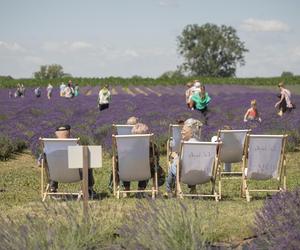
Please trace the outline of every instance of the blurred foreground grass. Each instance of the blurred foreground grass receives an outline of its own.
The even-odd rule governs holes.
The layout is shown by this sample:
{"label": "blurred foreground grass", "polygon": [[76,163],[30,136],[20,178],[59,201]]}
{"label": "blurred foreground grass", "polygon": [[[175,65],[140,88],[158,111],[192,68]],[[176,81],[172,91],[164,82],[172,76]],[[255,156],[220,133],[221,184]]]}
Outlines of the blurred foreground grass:
{"label": "blurred foreground grass", "polygon": [[[43,231],[40,224],[47,225],[54,225],[50,228],[60,231],[64,229],[66,240],[69,236],[71,242],[78,233],[91,235],[75,246],[86,248],[79,244],[95,244],[102,247],[124,247],[135,248],[129,241],[128,235],[125,234],[123,238],[119,234],[120,230],[134,235],[142,241],[141,235],[149,237],[149,232],[135,231],[134,227],[144,227],[151,224],[155,234],[157,226],[158,233],[165,232],[165,227],[175,228],[180,227],[179,234],[184,233],[186,226],[190,227],[208,242],[226,242],[232,244],[253,236],[252,227],[255,213],[262,207],[266,194],[258,195],[249,203],[239,197],[241,180],[223,180],[222,185],[223,199],[218,203],[212,200],[193,200],[187,198],[183,200],[158,198],[155,202],[145,199],[139,200],[134,197],[117,200],[109,193],[108,184],[111,166],[111,159],[105,154],[103,158],[103,168],[94,171],[95,183],[95,189],[100,195],[102,199],[90,201],[90,215],[92,219],[91,227],[84,233],[72,230],[66,230],[64,220],[71,221],[71,228],[81,228],[79,222],[82,217],[82,203],[77,201],[57,202],[48,200],[46,204],[41,203],[40,190],[40,170],[36,165],[36,161],[29,152],[25,152],[6,162],[0,162],[0,207],[2,218],[9,217],[14,223],[14,227],[22,223],[33,223],[26,232],[33,230]],[[287,184],[289,191],[300,185],[300,152],[287,153]],[[275,184],[271,182],[257,182],[249,184],[261,187]],[[58,245],[53,241],[53,249],[69,247],[76,249],[74,245]],[[32,222],[28,222],[28,215],[34,215],[40,223]],[[161,213],[157,218],[150,212],[156,209]],[[161,165],[166,167],[166,157],[161,157]],[[74,190],[80,189],[80,185],[71,185]],[[169,245],[169,247],[180,249],[180,245]],[[187,214],[187,220],[177,224],[179,219],[184,219]],[[136,220],[139,222],[134,225],[129,224]],[[144,214],[139,215],[138,210],[142,210]],[[63,185],[58,188],[63,189],[67,187]],[[181,218],[176,217],[177,214],[182,214]],[[164,225],[164,216],[168,225]],[[209,190],[208,186],[200,188]],[[165,186],[160,191],[165,192]],[[39,248],[43,248],[42,244],[37,246]],[[153,226],[151,220],[156,221]],[[173,234],[178,236],[178,231]],[[90,230],[94,230],[92,234]]]}

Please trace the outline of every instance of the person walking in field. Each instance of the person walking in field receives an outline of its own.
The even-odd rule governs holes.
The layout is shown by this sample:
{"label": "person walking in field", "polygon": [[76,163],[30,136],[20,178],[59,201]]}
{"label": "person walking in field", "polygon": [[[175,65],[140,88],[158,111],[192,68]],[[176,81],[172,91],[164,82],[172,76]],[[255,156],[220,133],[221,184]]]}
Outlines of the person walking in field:
{"label": "person walking in field", "polygon": [[74,91],[74,95],[76,98],[79,94],[79,85],[77,84],[75,84]]}
{"label": "person walking in field", "polygon": [[99,111],[101,111],[105,109],[108,109],[109,107],[109,103],[111,99],[111,94],[108,88],[108,86],[107,84],[99,91],[98,102]]}
{"label": "person walking in field", "polygon": [[52,95],[53,87],[50,82],[47,87],[47,97],[50,101]]}
{"label": "person walking in field", "polygon": [[37,98],[41,97],[41,91],[40,87],[38,87],[34,89],[34,93]]}
{"label": "person walking in field", "polygon": [[277,108],[278,106],[279,110],[278,115],[281,116],[287,111],[290,112],[296,106],[292,103],[291,98],[291,94],[290,90],[286,89],[284,85],[284,82],[280,82],[278,85],[279,89],[280,89],[280,93],[277,97],[281,99],[277,102],[276,101],[275,108]]}
{"label": "person walking in field", "polygon": [[60,96],[63,97],[65,96],[65,90],[66,86],[64,82],[62,82],[60,86]]}

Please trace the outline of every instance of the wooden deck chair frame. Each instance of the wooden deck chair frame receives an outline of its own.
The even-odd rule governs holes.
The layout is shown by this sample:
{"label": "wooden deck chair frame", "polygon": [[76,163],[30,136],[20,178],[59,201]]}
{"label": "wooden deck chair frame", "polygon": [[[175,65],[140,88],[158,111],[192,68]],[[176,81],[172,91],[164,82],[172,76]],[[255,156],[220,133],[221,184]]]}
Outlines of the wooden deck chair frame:
{"label": "wooden deck chair frame", "polygon": [[[251,199],[250,193],[253,192],[274,192],[285,191],[286,189],[286,163],[285,148],[287,141],[287,139],[288,135],[248,135],[247,138],[247,148],[246,159],[243,165],[243,172],[241,190],[241,196],[247,198],[245,199],[249,202]],[[277,172],[276,170],[277,175],[276,180],[277,178],[277,189],[250,189],[248,181],[248,168],[249,154],[251,154],[249,147],[250,143],[253,138],[266,138],[264,139],[273,138],[281,138],[281,147],[279,159],[277,163]],[[272,178],[272,177],[268,179],[265,180],[273,179]]]}
{"label": "wooden deck chair frame", "polygon": [[[227,147],[226,142],[221,138],[222,136],[222,132],[223,134],[228,133],[245,133],[245,136],[243,142],[241,143],[242,145],[242,149],[240,157],[234,156],[235,159],[233,159],[227,162],[233,163],[237,163],[242,162],[242,166],[243,166],[245,159],[246,150],[247,138],[248,138],[247,135],[249,135],[251,133],[251,129],[241,130],[231,130],[219,129],[218,132],[217,136],[218,140],[222,141],[222,148],[220,152],[220,156],[219,161],[220,165],[222,165],[226,163],[222,160],[222,154],[226,148]],[[241,171],[236,172],[232,171],[228,172],[223,171],[223,167],[221,166],[220,166],[221,174],[221,178],[232,178],[230,179],[239,178],[239,180],[242,176],[242,168],[241,166]],[[235,150],[238,151],[239,151],[239,149]]]}
{"label": "wooden deck chair frame", "polygon": [[[222,144],[221,142],[189,142],[181,141],[180,154],[180,159],[178,156],[176,166],[177,164],[176,171],[177,171],[176,176],[176,196],[180,198],[184,198],[184,196],[191,197],[213,197],[218,202],[221,198],[221,181],[219,163],[219,152],[221,151],[216,148],[220,148]],[[202,194],[198,193],[194,194],[189,194],[183,193],[181,186],[181,175],[182,165],[183,147],[187,144],[195,144],[200,146],[203,145],[215,145],[215,150],[216,150],[214,159],[212,165],[212,178],[210,179],[212,190],[211,189],[211,194]],[[216,181],[218,178],[218,193],[215,188]],[[199,162],[201,162],[201,159],[199,159]]]}
{"label": "wooden deck chair frame", "polygon": [[[135,126],[134,125],[120,124],[114,124],[112,125],[113,131],[112,129],[113,133],[111,134],[118,135],[122,135],[131,134],[131,129]],[[123,131],[122,133],[118,133],[123,129],[125,130],[123,134]],[[130,133],[125,133],[125,131],[128,131],[126,130],[130,131]]]}
{"label": "wooden deck chair frame", "polygon": [[[171,143],[174,137],[173,138],[173,133],[174,129],[178,129],[179,133],[180,133],[183,126],[184,125],[174,124],[170,124],[169,127],[169,132],[168,130],[169,137],[167,141],[167,155],[169,159],[173,151],[173,147],[172,147]],[[179,140],[178,145],[178,149],[179,149],[177,153],[179,153],[181,140],[181,134]],[[175,145],[174,147],[176,147]]]}
{"label": "wooden deck chair frame", "polygon": [[[79,200],[82,196],[82,192],[55,192],[50,192],[50,186],[49,182],[51,179],[48,162],[47,159],[47,155],[44,151],[45,143],[47,141],[54,141],[58,142],[61,141],[67,141],[72,142],[74,143],[69,145],[79,144],[78,143],[80,139],[78,138],[69,138],[65,139],[51,138],[39,138],[43,152],[43,156],[41,168],[41,191],[42,201],[46,201],[44,200],[49,196],[53,197],[54,196],[68,196],[66,195],[73,196],[77,196],[77,200]],[[45,186],[44,179],[46,176],[47,184],[45,188]],[[75,171],[77,170],[73,169],[69,171]],[[68,153],[67,149],[66,151],[66,155]],[[81,179],[79,179],[77,182],[81,181]],[[64,183],[60,181],[59,181],[59,183]],[[79,171],[78,174],[79,176]]]}
{"label": "wooden deck chair frame", "polygon": [[[157,170],[158,168],[156,159],[154,159],[155,167],[154,178],[152,178],[152,187],[151,189],[139,190],[128,190],[130,191],[121,190],[120,183],[120,179],[118,175],[117,162],[117,144],[116,140],[118,137],[125,138],[149,137],[149,148],[152,143],[152,153],[155,158],[154,146],[153,141],[153,134],[135,134],[133,135],[113,135],[112,138],[113,153],[112,160],[113,183],[113,190],[114,196],[116,196],[119,200],[121,192],[122,193],[147,193],[151,192],[153,200],[158,193],[158,179]],[[150,160],[149,163],[149,168],[151,167],[150,164]],[[151,170],[150,168],[150,172],[151,174]]]}

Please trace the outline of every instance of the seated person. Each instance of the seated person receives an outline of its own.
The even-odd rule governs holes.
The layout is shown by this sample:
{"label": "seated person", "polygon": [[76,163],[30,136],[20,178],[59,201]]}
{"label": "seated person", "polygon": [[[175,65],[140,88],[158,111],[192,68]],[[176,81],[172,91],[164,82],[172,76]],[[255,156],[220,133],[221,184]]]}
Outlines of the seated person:
{"label": "seated person", "polygon": [[[56,128],[56,130],[55,134],[57,138],[65,139],[66,138],[71,138],[71,136],[70,129],[71,129],[70,125],[63,125],[65,126],[60,126]],[[88,188],[89,196],[92,197],[96,195],[96,193],[93,188],[94,182],[93,173],[93,169],[88,169]],[[57,192],[58,186],[58,182],[50,180],[49,184],[50,186],[50,192]],[[79,172],[82,179],[82,169],[79,169]],[[38,157],[40,158],[42,157]],[[42,159],[38,159],[40,160]]]}
{"label": "seated person", "polygon": [[129,117],[126,124],[129,125],[134,125],[138,123],[138,118],[134,116],[130,116],[132,117]]}
{"label": "seated person", "polygon": [[[127,119],[127,123],[125,124],[130,125],[134,125],[138,123],[138,118],[134,116],[132,116]],[[111,171],[109,183],[109,188],[112,193],[113,187],[113,175]]]}
{"label": "seated person", "polygon": [[[159,153],[158,148],[156,144],[153,144],[154,148],[154,150],[152,149],[152,145],[150,143],[150,149],[149,147],[150,153],[150,161],[151,173],[151,177],[154,178],[155,170],[155,165],[159,168],[157,169],[158,181],[158,186],[162,186],[164,184],[165,176],[164,170],[163,170],[159,164]],[[137,123],[132,129],[132,134],[145,134],[149,133],[149,129],[148,126],[142,123]],[[143,190],[147,187],[148,180],[138,181],[138,188],[139,190]],[[128,191],[130,190],[130,182],[125,182],[124,180],[123,185],[125,190]],[[154,152],[154,156],[153,154],[153,150]]]}
{"label": "seated person", "polygon": [[[199,132],[202,125],[202,123],[198,120],[192,118],[188,118],[184,123],[184,125],[181,132],[182,138],[182,140],[187,141],[200,141],[200,134]],[[172,189],[175,183],[177,167],[176,162],[179,156],[176,154],[173,155],[173,160],[170,167],[168,174],[166,188],[167,193],[164,195],[167,196],[167,197],[171,195],[172,191]],[[195,193],[196,189],[196,186],[189,186],[190,190],[190,193]]]}

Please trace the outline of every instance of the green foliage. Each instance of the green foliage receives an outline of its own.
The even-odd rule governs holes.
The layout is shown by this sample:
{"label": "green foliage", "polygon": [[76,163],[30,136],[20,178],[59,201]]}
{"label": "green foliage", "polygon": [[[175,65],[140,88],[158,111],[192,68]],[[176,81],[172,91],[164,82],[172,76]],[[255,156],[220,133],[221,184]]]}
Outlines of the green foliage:
{"label": "green foliage", "polygon": [[[156,201],[158,202],[142,203],[138,203],[137,208],[129,215],[128,224],[125,225],[118,231],[123,241],[123,245],[128,247],[130,249],[197,249],[203,249],[208,240],[204,237],[205,229],[212,230],[213,225],[209,226],[209,224],[201,215],[202,211],[198,211],[195,205],[188,206],[182,202],[172,202],[172,206],[166,202],[162,201]],[[218,216],[215,213],[215,218]],[[209,208],[207,205],[207,211]]]}
{"label": "green foliage", "polygon": [[26,147],[27,146],[25,141],[19,139],[13,140],[12,140],[6,136],[0,134],[0,159],[1,161],[5,161],[9,159],[13,153],[22,152]]}
{"label": "green foliage", "polygon": [[[40,80],[45,80],[61,78],[66,75],[65,74],[63,71],[63,67],[61,65],[55,64],[51,64],[53,65],[44,65],[40,66],[40,70],[34,73],[34,78]],[[68,76],[70,76],[69,73]]]}
{"label": "green foliage", "polygon": [[[129,198],[117,200],[110,194],[106,194],[109,198],[89,202],[89,211],[90,219],[87,224],[83,226],[82,202],[70,201],[56,203],[50,200],[45,206],[40,203],[40,169],[35,166],[36,162],[29,153],[15,156],[15,159],[5,162],[0,162],[0,207],[1,211],[0,226],[0,236],[1,240],[0,249],[80,249],[130,249],[137,241],[142,243],[138,250],[149,245],[158,247],[162,249],[167,246],[182,247],[181,249],[187,249],[193,244],[197,246],[211,244],[215,246],[217,242],[223,242],[223,247],[227,245],[229,249],[235,249],[246,238],[254,237],[251,229],[255,214],[262,206],[266,195],[253,199],[250,203],[239,197],[240,191],[240,179],[222,180],[222,187],[223,199],[218,203],[208,199],[200,199],[192,200],[187,198],[182,201],[175,199],[163,200],[159,198],[155,201],[144,199],[139,202],[136,198]],[[291,190],[300,185],[300,177],[299,166],[300,162],[299,151],[287,154],[287,181],[288,189]],[[101,193],[102,198],[108,190],[107,186],[111,169],[111,160],[108,155],[103,154],[103,168],[94,170],[95,183],[95,190]],[[123,232],[126,228],[137,235],[136,239],[124,236]],[[254,188],[263,188],[265,182],[257,182]],[[166,167],[166,156],[161,156],[161,165]],[[69,184],[60,184],[58,190],[63,191]],[[134,226],[133,215],[138,222]],[[146,242],[149,238],[157,242]],[[79,190],[80,186],[76,184],[75,190]],[[185,239],[187,248],[183,246]],[[241,167],[237,163],[234,167]],[[159,233],[155,239],[155,232]],[[188,233],[196,236],[192,238]]]}
{"label": "green foliage", "polygon": [[281,75],[281,77],[292,77],[295,75],[291,72],[287,71],[283,71]]}
{"label": "green foliage", "polygon": [[[265,78],[261,77],[249,78],[221,77],[188,76],[179,77],[176,73],[176,75],[171,77],[147,78],[122,78],[118,77],[98,78],[85,78],[79,77],[75,78],[73,77],[52,79],[51,82],[52,85],[57,87],[63,82],[67,82],[70,78],[74,84],[75,83],[81,86],[97,86],[107,83],[111,86],[121,85],[122,87],[135,85],[142,86],[169,85],[176,85],[185,84],[195,79],[198,79],[205,84],[230,84],[249,85],[258,86],[262,85],[277,86],[278,82],[284,81],[286,85],[293,85],[300,84],[300,76],[286,77],[271,77]],[[0,87],[12,88],[16,87],[19,82],[24,84],[25,87],[43,86],[47,86],[50,80],[44,79],[8,79],[0,78]]]}
{"label": "green foliage", "polygon": [[[80,203],[52,203],[41,205],[40,203],[36,203],[32,210],[24,216],[18,218],[14,217],[0,217],[0,234],[1,242],[0,249],[90,249],[101,249],[113,240],[113,233],[122,215],[116,204],[107,203],[104,205],[90,204],[89,208],[90,214],[86,221],[82,213],[82,208]],[[114,209],[115,213],[111,213]],[[114,215],[114,221],[112,221]]]}
{"label": "green foliage", "polygon": [[178,48],[180,54],[184,57],[185,61],[183,67],[187,72],[193,76],[205,76],[226,77],[235,76],[237,64],[244,65],[244,53],[248,51],[238,37],[234,28],[230,26],[221,25],[220,27],[214,24],[207,23],[201,26],[195,24],[186,26],[181,34],[178,38],[179,45]]}
{"label": "green foliage", "polygon": [[168,71],[162,74],[159,78],[163,79],[166,78],[183,78],[184,76],[184,75],[181,70],[182,69],[177,69],[179,70],[172,71]]}
{"label": "green foliage", "polygon": [[1,136],[0,139],[0,160],[7,160],[9,158],[13,151],[13,148],[11,140],[7,137],[5,136]]}

